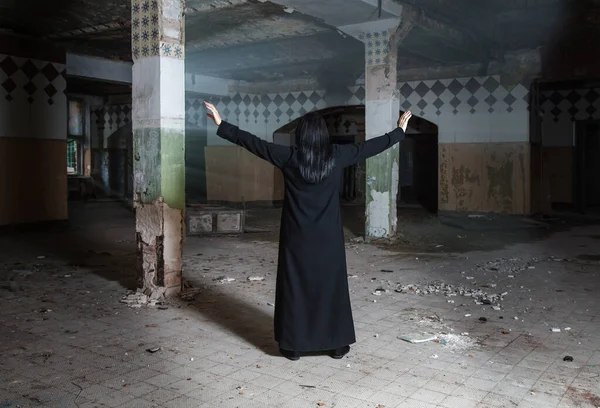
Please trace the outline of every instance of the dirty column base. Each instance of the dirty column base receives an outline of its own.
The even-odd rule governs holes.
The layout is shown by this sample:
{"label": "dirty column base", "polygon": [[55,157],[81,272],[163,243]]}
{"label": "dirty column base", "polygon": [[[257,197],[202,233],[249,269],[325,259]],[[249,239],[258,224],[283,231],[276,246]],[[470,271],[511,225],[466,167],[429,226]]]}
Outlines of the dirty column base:
{"label": "dirty column base", "polygon": [[181,290],[182,272],[182,262],[181,257],[183,241],[184,215],[182,210],[171,208],[160,198],[149,204],[136,203],[136,240],[138,257],[136,266],[138,287],[142,289],[143,293],[151,297],[172,296],[179,294]]}

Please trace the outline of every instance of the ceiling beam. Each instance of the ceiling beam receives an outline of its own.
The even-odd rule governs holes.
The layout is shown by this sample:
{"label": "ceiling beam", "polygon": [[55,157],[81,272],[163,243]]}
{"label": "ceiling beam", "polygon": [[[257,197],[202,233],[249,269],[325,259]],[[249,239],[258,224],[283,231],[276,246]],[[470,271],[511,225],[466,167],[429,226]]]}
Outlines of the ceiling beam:
{"label": "ceiling beam", "polygon": [[309,36],[295,37],[237,46],[206,50],[195,52],[188,50],[186,58],[186,70],[195,72],[210,73],[260,68],[280,64],[292,64],[307,61],[317,61],[351,53],[364,54],[363,45],[359,42],[351,38],[345,38],[333,32],[328,32]]}
{"label": "ceiling beam", "polygon": [[[436,5],[435,9],[430,6],[424,6],[422,1],[418,0],[394,0],[400,3],[405,7],[411,8],[418,16],[417,20],[415,24],[432,33],[447,40],[447,43],[458,49],[471,55],[473,62],[486,64],[497,55],[502,55],[503,51],[499,44],[481,33],[470,30],[458,23],[456,18],[447,16],[441,13],[441,10],[446,10],[450,7],[446,0],[433,0]],[[462,15],[463,10],[456,10],[461,7],[460,3],[456,4],[452,4],[452,9],[456,11],[454,14]],[[493,24],[492,20],[489,24]]]}
{"label": "ceiling beam", "polygon": [[[252,67],[247,67],[236,69],[230,69],[207,71],[202,71],[206,75],[212,75],[227,78],[234,80],[251,81],[255,81],[257,77],[263,80],[276,80],[304,78],[313,78],[317,80],[323,75],[323,68],[327,66],[330,67],[335,65],[340,66],[340,58],[335,57],[324,58],[311,60],[297,61],[292,63],[288,62],[282,62],[278,63]],[[358,59],[364,55],[362,53],[353,61],[361,61],[354,65],[360,70],[364,69],[364,60]],[[346,64],[345,70],[353,65],[352,62]],[[339,70],[336,75],[340,75]]]}
{"label": "ceiling beam", "polygon": [[[456,25],[450,24],[442,19],[436,18],[428,11],[420,7],[416,7],[412,4],[406,2],[403,6],[403,16],[408,16],[411,20],[412,25],[423,31],[442,42],[442,45],[447,45],[460,50],[477,60],[482,60],[486,58],[488,54],[485,45],[480,42],[480,40]],[[425,46],[419,49],[404,42],[400,45],[415,54],[424,57],[430,57]],[[437,61],[440,62],[452,62],[450,61]],[[430,58],[436,60],[435,56]],[[432,47],[436,45],[431,44]]]}
{"label": "ceiling beam", "polygon": [[248,3],[248,0],[213,0],[209,2],[203,1],[193,0],[189,0],[186,2],[185,15],[192,15],[196,13],[202,13],[207,12],[234,7],[243,4]]}
{"label": "ceiling beam", "polygon": [[125,29],[129,29],[131,25],[131,21],[127,19],[120,20],[97,24],[92,26],[87,26],[68,31],[47,36],[51,39],[78,38],[93,35],[100,34],[112,31],[116,31],[119,32]]}

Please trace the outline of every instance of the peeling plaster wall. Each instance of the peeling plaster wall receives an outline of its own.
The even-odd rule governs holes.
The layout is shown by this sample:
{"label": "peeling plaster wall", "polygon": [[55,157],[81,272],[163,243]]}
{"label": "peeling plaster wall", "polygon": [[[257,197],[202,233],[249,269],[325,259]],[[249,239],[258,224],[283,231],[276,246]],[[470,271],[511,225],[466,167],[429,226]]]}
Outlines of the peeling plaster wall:
{"label": "peeling plaster wall", "polygon": [[[37,48],[33,45],[19,50],[0,49],[0,125],[0,225],[15,224],[67,219],[67,167],[66,159],[67,113],[65,69],[64,54],[53,55],[47,50]],[[43,61],[36,56],[45,54]],[[9,41],[2,46],[14,44]]]}
{"label": "peeling plaster wall", "polygon": [[438,156],[439,160],[438,180],[439,184],[438,206],[441,211],[499,212],[515,214],[527,214],[530,210],[530,173],[529,114],[528,109],[529,85],[526,81],[519,83],[507,83],[504,77],[495,76],[456,78],[398,83],[400,102],[403,109],[411,109],[413,113],[437,125],[439,138]]}
{"label": "peeling plaster wall", "polygon": [[527,172],[530,167],[530,145],[525,143],[459,143],[439,145],[439,161],[440,165],[439,178],[440,187],[439,198],[439,206],[441,210],[483,212],[494,212],[516,214],[528,214],[530,209],[530,180]]}

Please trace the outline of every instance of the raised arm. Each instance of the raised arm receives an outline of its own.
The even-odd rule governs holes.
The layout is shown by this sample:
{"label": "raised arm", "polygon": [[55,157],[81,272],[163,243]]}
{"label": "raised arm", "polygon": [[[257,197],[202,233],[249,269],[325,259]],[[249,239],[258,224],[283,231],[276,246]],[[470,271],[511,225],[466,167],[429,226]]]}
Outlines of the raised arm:
{"label": "raised arm", "polygon": [[209,111],[209,115],[218,126],[217,135],[235,144],[244,148],[256,156],[269,162],[275,166],[281,168],[288,162],[291,155],[291,148],[267,142],[247,132],[240,129],[236,126],[222,120],[216,108],[211,104],[204,102]]}
{"label": "raised arm", "polygon": [[400,128],[398,128],[393,131],[382,136],[370,139],[360,143],[343,145],[338,145],[337,150],[338,154],[338,158],[344,167],[353,165],[385,151],[401,141],[405,138],[405,132]]}
{"label": "raised arm", "polygon": [[360,143],[345,145],[339,145],[337,149],[338,160],[343,167],[354,165],[359,162],[376,155],[390,148],[404,139],[408,122],[412,115],[411,111],[406,111],[401,117],[398,122],[398,127],[394,130],[382,136],[370,139]]}

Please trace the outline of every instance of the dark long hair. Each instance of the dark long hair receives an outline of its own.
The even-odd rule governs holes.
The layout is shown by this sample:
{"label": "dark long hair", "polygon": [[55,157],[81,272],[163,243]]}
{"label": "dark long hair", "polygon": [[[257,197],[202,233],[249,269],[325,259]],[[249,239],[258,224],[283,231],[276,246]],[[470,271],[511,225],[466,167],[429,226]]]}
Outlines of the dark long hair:
{"label": "dark long hair", "polygon": [[320,182],[327,177],[331,173],[334,166],[334,159],[333,148],[325,120],[319,115],[315,113],[310,113],[302,117],[296,129],[296,143],[298,150],[299,169],[302,177],[309,183],[315,184]]}

